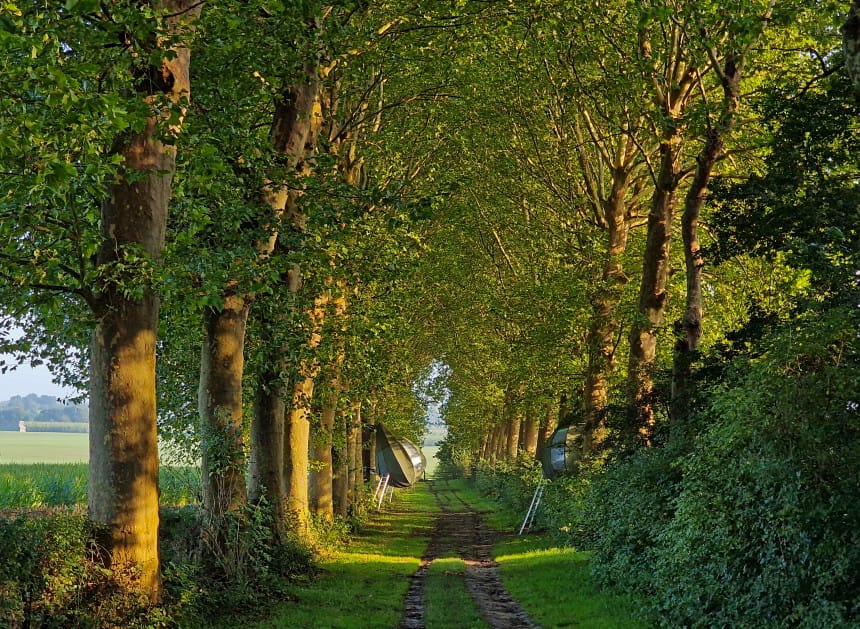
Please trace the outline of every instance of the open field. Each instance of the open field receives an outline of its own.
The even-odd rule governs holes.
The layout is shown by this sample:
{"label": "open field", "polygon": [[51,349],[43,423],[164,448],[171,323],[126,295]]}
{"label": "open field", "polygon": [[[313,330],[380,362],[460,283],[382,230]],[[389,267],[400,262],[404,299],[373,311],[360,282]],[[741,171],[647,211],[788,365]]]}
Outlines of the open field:
{"label": "open field", "polygon": [[6,431],[0,431],[0,464],[15,463],[23,464],[34,463],[86,463],[89,459],[89,434],[79,433],[32,432],[25,433]]}

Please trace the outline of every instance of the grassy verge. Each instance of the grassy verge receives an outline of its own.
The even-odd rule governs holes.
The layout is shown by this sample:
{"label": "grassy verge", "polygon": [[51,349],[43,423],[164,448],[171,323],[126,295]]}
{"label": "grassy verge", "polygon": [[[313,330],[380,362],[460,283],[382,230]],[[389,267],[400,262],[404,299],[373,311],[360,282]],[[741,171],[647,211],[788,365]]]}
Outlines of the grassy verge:
{"label": "grassy verge", "polygon": [[495,499],[484,496],[471,486],[462,481],[451,481],[449,485],[457,488],[458,493],[476,509],[487,512],[484,520],[495,529],[510,532],[512,536],[494,547],[493,554],[499,565],[505,587],[523,607],[537,624],[544,628],[565,627],[574,626],[581,629],[638,629],[650,626],[637,617],[635,604],[630,598],[600,588],[594,584],[590,576],[590,553],[555,546],[548,536],[537,533],[516,536],[525,514],[514,513]]}
{"label": "grassy verge", "polygon": [[636,606],[630,598],[599,589],[590,578],[589,554],[569,548],[552,547],[546,536],[528,535],[507,540],[494,548],[494,557],[499,564],[505,586],[529,613],[535,622],[544,628],[573,626],[583,629],[636,629],[650,626],[636,617]]}
{"label": "grassy verge", "polygon": [[[386,503],[383,513],[372,512],[367,523],[346,547],[334,550],[321,560],[320,575],[311,582],[295,584],[288,594],[289,600],[268,613],[269,618],[256,624],[243,622],[241,626],[264,628],[283,628],[312,627],[319,629],[337,628],[342,629],[390,629],[399,625],[403,612],[403,605],[411,574],[419,567],[419,560],[427,545],[437,509],[435,501],[423,482],[412,491],[399,491],[392,504]],[[237,626],[234,621],[222,625],[222,629]]]}

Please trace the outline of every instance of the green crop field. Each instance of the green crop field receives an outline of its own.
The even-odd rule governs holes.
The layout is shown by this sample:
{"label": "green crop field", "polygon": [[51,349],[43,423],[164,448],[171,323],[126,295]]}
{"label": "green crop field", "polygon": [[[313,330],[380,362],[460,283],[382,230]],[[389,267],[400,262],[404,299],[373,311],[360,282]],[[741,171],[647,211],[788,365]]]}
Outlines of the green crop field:
{"label": "green crop field", "polygon": [[25,433],[6,431],[0,431],[0,464],[15,463],[23,464],[32,463],[86,463],[89,459],[88,434],[80,433],[34,432]]}

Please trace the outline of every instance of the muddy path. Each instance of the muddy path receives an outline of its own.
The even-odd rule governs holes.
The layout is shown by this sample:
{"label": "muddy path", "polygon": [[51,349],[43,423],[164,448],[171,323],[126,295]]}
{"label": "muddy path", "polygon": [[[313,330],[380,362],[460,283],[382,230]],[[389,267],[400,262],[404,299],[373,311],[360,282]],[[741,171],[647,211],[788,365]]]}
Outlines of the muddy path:
{"label": "muddy path", "polygon": [[436,559],[453,550],[466,563],[465,582],[466,588],[486,621],[493,629],[534,629],[538,627],[505,589],[502,583],[498,567],[491,554],[493,546],[503,535],[485,526],[481,512],[475,511],[445,480],[430,481],[430,489],[441,509],[434,526],[429,543],[417,571],[412,575],[407,597],[402,629],[424,629],[424,583],[428,566]]}

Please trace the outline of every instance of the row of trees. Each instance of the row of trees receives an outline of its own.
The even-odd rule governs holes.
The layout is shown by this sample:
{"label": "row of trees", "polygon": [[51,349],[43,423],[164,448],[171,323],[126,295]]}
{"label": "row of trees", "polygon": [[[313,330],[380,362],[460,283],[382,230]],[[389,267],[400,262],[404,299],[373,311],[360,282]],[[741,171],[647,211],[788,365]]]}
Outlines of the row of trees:
{"label": "row of trees", "polygon": [[[89,391],[91,415],[90,517],[104,526],[111,564],[144,566],[140,585],[159,598],[157,470],[159,433],[203,461],[204,539],[212,549],[226,542],[223,526],[249,502],[267,502],[275,512],[273,535],[307,535],[308,517],[342,514],[357,491],[361,427],[379,419],[416,438],[422,413],[416,383],[442,372],[449,451],[462,458],[505,458],[536,447],[560,419],[581,425],[584,456],[593,460],[686,435],[708,382],[698,367],[755,320],[789,321],[801,310],[851,304],[856,251],[855,164],[850,160],[854,110],[827,82],[842,76],[839,4],[750,0],[732,4],[658,0],[636,3],[379,2],[300,3],[164,0],[141,3],[70,1],[58,8],[35,2],[3,3],[0,37],[3,43],[0,221],[3,320],[24,327],[22,339],[5,339],[3,348],[52,362],[60,377]],[[803,105],[818,97],[832,106],[826,144],[789,103]],[[844,27],[850,69],[856,67],[856,17]],[[833,210],[821,216],[810,210],[826,188]],[[810,204],[795,212],[787,199],[802,189]]]}
{"label": "row of trees", "polygon": [[[605,452],[609,435],[630,445],[653,443],[670,417],[682,423],[691,410],[695,364],[758,310],[789,319],[795,301],[822,288],[807,284],[804,269],[780,256],[766,258],[750,238],[729,253],[719,236],[730,229],[730,210],[716,215],[717,203],[706,204],[710,187],[722,192],[765,171],[778,121],[772,107],[780,98],[795,101],[820,91],[824,80],[842,69],[840,26],[846,18],[835,5],[743,3],[728,12],[711,5],[655,2],[632,8],[624,4],[604,6],[601,11],[559,3],[507,15],[482,37],[486,49],[464,59],[476,82],[485,73],[494,77],[473,91],[466,107],[476,125],[460,119],[459,172],[466,183],[450,198],[451,224],[434,233],[434,248],[460,272],[443,274],[434,266],[425,275],[440,278],[433,312],[446,318],[443,348],[452,394],[450,421],[477,453],[490,427],[553,405],[564,421],[583,425],[585,455]],[[830,286],[818,296],[825,301],[850,288],[849,263],[838,270],[842,288]],[[476,289],[470,277],[483,278]]]}
{"label": "row of trees", "polygon": [[370,162],[405,134],[399,107],[426,119],[442,85],[407,55],[427,35],[394,5],[244,3],[172,1],[143,3],[4,3],[2,18],[3,59],[2,228],[3,317],[24,329],[21,338],[6,338],[3,349],[52,362],[59,376],[88,392],[90,411],[89,517],[105,531],[101,542],[111,567],[136,575],[136,585],[157,601],[161,589],[158,550],[158,432],[184,446],[188,458],[203,457],[204,549],[217,554],[228,542],[226,528],[248,502],[265,502],[275,513],[272,535],[307,538],[310,512],[325,520],[346,512],[361,488],[361,426],[382,418],[417,438],[420,413],[413,385],[430,360],[417,361],[409,330],[421,326],[397,305],[379,299],[405,277],[403,268],[421,247],[412,224],[433,202],[422,200],[417,183],[433,143],[421,138]]}

